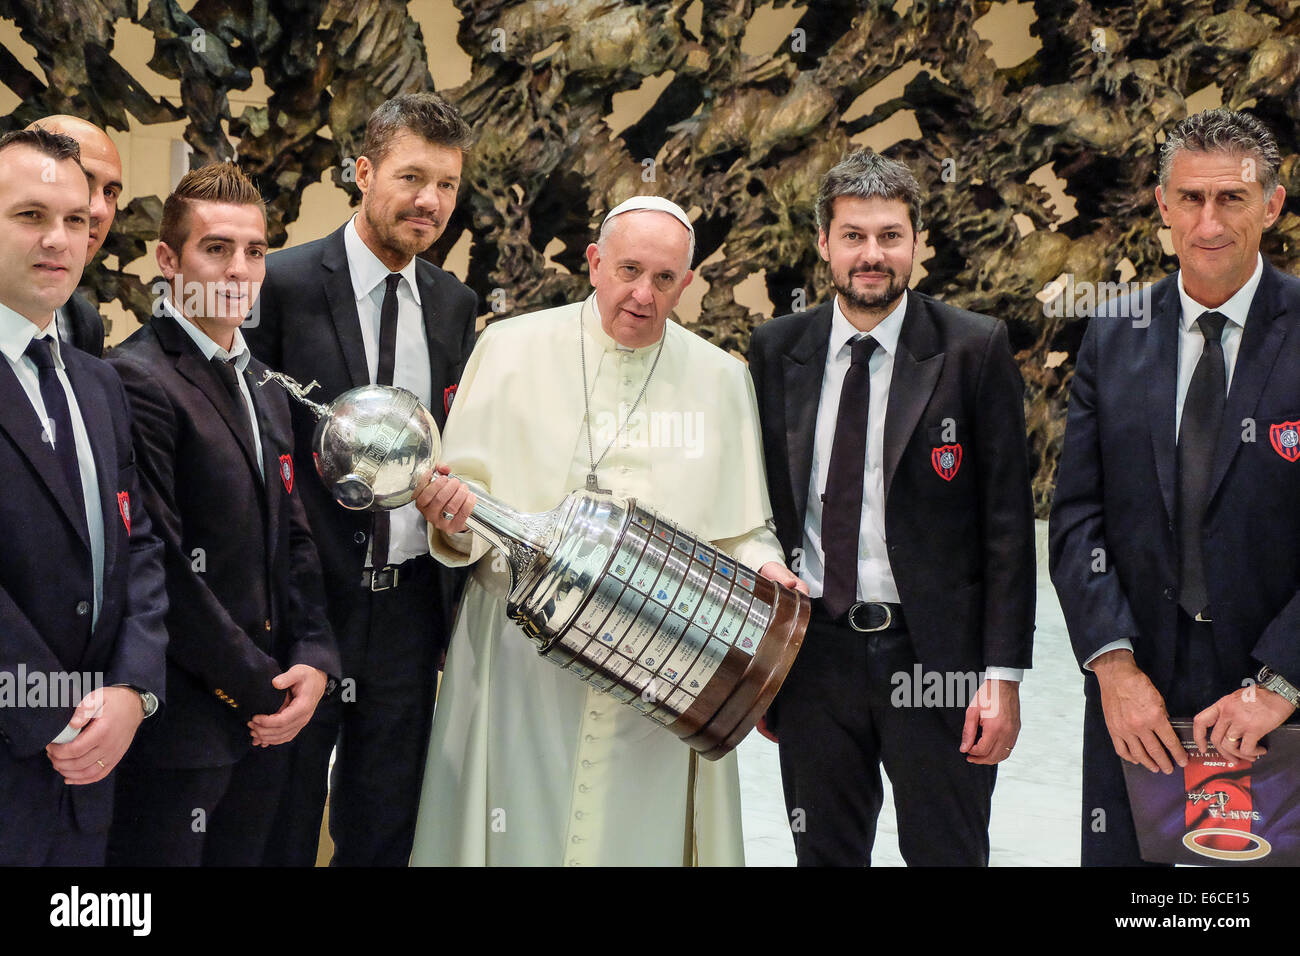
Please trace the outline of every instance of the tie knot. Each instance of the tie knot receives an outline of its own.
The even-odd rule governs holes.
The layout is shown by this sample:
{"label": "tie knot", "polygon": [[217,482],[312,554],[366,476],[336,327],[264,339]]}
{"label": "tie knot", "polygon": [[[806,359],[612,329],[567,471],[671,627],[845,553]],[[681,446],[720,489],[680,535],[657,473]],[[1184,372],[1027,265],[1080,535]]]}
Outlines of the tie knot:
{"label": "tie knot", "polygon": [[1220,342],[1227,319],[1225,315],[1216,311],[1207,311],[1197,319],[1197,324],[1207,342]]}
{"label": "tie knot", "polygon": [[34,337],[29,343],[24,353],[35,365],[40,370],[53,369],[55,365],[53,356],[52,341],[47,337]]}
{"label": "tie knot", "polygon": [[874,338],[868,335],[860,335],[852,341],[851,346],[852,353],[851,360],[851,365],[866,365],[879,344]]}
{"label": "tie knot", "polygon": [[385,291],[386,295],[395,293],[398,285],[402,277],[401,273],[391,273],[386,276],[385,283]]}

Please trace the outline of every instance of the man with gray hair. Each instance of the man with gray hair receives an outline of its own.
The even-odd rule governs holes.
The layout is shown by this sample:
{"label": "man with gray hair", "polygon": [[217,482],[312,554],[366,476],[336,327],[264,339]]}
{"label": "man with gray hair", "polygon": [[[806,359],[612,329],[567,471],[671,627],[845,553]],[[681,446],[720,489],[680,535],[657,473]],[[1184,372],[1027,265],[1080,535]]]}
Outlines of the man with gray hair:
{"label": "man with gray hair", "polygon": [[[469,360],[444,433],[443,460],[451,469],[522,512],[549,511],[575,488],[606,489],[646,504],[771,579],[796,586],[770,530],[752,387],[742,363],[668,319],[692,277],[693,227],[680,207],[657,196],[630,199],[611,210],[587,256],[594,293],[584,301],[506,320],[487,328]],[[506,612],[507,566],[464,529],[477,501],[461,481],[439,476],[416,499],[430,526],[430,550],[443,564],[474,567],[452,637],[430,745],[413,862],[428,865],[742,865],[738,769],[734,753],[692,771],[693,755],[676,736],[541,657]],[[649,662],[622,643],[609,658],[611,670]]]}
{"label": "man with gray hair", "polygon": [[1021,382],[1003,322],[949,306],[908,288],[921,228],[919,187],[907,167],[866,150],[850,156],[825,175],[817,200],[818,251],[828,263],[836,297],[808,311],[777,318],[754,331],[748,358],[760,405],[768,482],[778,538],[813,599],[813,613],[802,650],[765,720],[779,741],[785,795],[799,865],[868,865],[882,801],[881,764],[893,786],[901,854],[909,865],[987,865],[989,857],[988,825],[997,764],[1011,754],[1020,728],[1018,683],[1030,663],[1035,599],[1035,548]]}
{"label": "man with gray hair", "polygon": [[1168,774],[1187,764],[1186,748],[1170,722],[1192,718],[1193,744],[1204,751],[1208,739],[1231,761],[1251,762],[1264,753],[1259,739],[1291,717],[1300,698],[1300,513],[1295,506],[1300,497],[1300,280],[1273,268],[1260,254],[1261,233],[1277,220],[1285,199],[1276,140],[1260,121],[1245,113],[1218,108],[1187,117],[1170,131],[1164,144],[1155,198],[1178,259],[1178,271],[1128,300],[1103,303],[1089,323],[1077,356],[1050,527],[1051,572],[1085,681],[1082,864],[1135,865],[1142,862],[1120,759]]}

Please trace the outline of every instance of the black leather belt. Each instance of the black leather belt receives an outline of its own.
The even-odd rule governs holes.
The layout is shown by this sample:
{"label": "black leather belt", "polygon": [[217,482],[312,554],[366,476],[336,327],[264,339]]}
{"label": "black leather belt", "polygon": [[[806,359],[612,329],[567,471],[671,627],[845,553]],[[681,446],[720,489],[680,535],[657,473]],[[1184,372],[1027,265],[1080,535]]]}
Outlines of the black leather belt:
{"label": "black leather belt", "polygon": [[396,566],[388,565],[378,569],[363,569],[361,586],[373,592],[379,592],[397,588],[400,582],[409,579],[412,574],[421,570],[433,560],[431,556],[422,555],[410,559]]}
{"label": "black leather belt", "polygon": [[851,605],[847,612],[839,618],[832,618],[825,610],[821,600],[814,600],[814,608],[819,611],[822,618],[860,633],[871,633],[889,630],[901,630],[906,628],[901,604],[885,602],[857,602]]}

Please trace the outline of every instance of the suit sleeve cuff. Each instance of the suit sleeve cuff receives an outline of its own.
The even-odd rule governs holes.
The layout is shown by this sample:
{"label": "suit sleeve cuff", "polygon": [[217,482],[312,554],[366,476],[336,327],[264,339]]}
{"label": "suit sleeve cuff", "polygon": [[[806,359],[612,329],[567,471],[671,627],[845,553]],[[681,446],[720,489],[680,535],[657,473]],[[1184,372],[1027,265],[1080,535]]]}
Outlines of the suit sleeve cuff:
{"label": "suit sleeve cuff", "polygon": [[1133,645],[1129,639],[1121,639],[1112,642],[1102,647],[1084,662],[1083,666],[1086,670],[1091,671],[1093,662],[1102,655],[1115,650],[1127,650],[1133,653]]}

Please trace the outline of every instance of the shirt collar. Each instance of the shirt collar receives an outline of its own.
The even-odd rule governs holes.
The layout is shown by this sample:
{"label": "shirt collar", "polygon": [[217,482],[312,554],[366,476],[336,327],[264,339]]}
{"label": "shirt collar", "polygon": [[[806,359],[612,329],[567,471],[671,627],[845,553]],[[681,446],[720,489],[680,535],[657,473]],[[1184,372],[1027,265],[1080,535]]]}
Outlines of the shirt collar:
{"label": "shirt collar", "polygon": [[22,358],[31,340],[39,336],[47,336],[53,343],[53,355],[56,366],[60,368],[64,367],[60,349],[61,345],[52,322],[42,331],[28,319],[7,306],[0,304],[0,350],[11,362],[16,363]]}
{"label": "shirt collar", "polygon": [[[344,238],[349,271],[355,298],[359,301],[370,296],[378,285],[382,285],[391,270],[369,249],[355,227],[355,214],[345,227]],[[416,304],[420,305],[421,301],[416,279],[416,260],[413,256],[398,273],[403,277]]]}
{"label": "shirt collar", "polygon": [[170,315],[197,346],[206,360],[210,361],[215,357],[227,362],[233,362],[236,369],[241,373],[246,370],[250,357],[250,353],[239,328],[235,329],[231,348],[228,352],[214,341],[196,325],[176,309],[170,299],[163,299],[162,307]]}
{"label": "shirt collar", "polygon": [[1197,302],[1189,296],[1184,287],[1182,269],[1178,274],[1177,285],[1181,306],[1181,325],[1184,330],[1190,331],[1201,315],[1208,311],[1215,311],[1222,314],[1237,326],[1244,328],[1253,299],[1261,280],[1263,272],[1262,254],[1257,253],[1257,262],[1255,270],[1245,284],[1225,302],[1216,308],[1211,309]]}
{"label": "shirt collar", "polygon": [[[868,333],[878,343],[878,347],[892,357],[896,352],[909,296],[905,289],[897,306]],[[841,350],[862,333],[848,321],[841,308],[839,296],[837,294],[833,301],[833,312],[828,351],[828,359],[833,359],[839,355]]]}
{"label": "shirt collar", "polygon": [[[603,328],[595,293],[593,292],[583,304],[582,315],[583,325],[589,336],[606,352],[622,352],[637,355],[643,355],[658,348],[661,340],[657,340],[644,347],[633,349],[620,345]],[[665,323],[663,335],[667,335],[668,319]]]}

